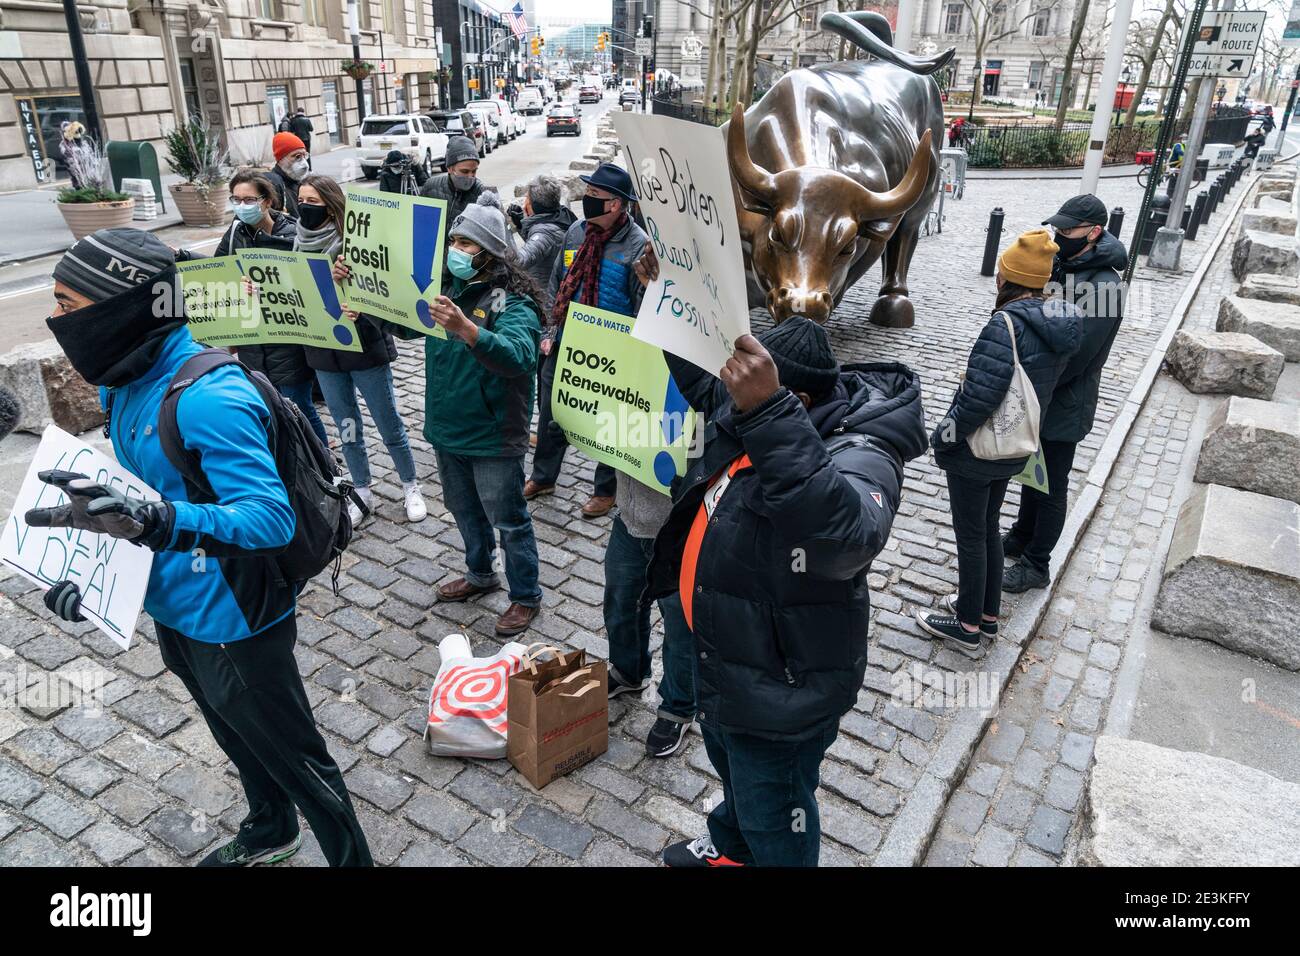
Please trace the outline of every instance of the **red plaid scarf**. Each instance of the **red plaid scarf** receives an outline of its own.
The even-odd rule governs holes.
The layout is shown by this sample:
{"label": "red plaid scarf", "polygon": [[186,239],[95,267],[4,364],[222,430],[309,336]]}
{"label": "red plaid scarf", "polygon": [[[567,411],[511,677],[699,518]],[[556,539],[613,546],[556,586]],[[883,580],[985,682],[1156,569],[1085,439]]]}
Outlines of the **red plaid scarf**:
{"label": "red plaid scarf", "polygon": [[599,307],[599,282],[603,258],[603,250],[608,240],[626,224],[628,215],[624,211],[607,231],[587,220],[584,240],[576,252],[568,270],[557,291],[555,302],[551,314],[551,325],[563,325],[570,302],[576,298],[580,304]]}

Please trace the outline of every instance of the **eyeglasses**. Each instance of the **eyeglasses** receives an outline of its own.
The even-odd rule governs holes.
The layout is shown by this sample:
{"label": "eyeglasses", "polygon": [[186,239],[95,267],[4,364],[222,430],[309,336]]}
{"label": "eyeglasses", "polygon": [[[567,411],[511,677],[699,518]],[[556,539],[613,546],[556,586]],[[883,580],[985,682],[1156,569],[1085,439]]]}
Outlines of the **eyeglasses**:
{"label": "eyeglasses", "polygon": [[247,197],[241,198],[232,196],[229,203],[233,206],[239,206],[250,207],[259,205],[266,200],[258,197]]}

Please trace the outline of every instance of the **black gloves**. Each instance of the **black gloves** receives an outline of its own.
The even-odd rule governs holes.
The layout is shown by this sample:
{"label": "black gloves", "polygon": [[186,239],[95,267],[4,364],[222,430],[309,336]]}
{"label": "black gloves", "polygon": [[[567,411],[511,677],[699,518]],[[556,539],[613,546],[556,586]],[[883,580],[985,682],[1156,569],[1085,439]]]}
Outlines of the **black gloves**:
{"label": "black gloves", "polygon": [[524,211],[521,205],[517,203],[512,203],[506,211],[509,218],[517,230],[521,229],[522,223],[524,216]]}
{"label": "black gloves", "polygon": [[158,551],[166,548],[172,539],[175,511],[167,501],[146,502],[101,485],[78,473],[59,470],[41,471],[38,476],[41,480],[62,490],[67,498],[67,503],[55,507],[29,510],[23,519],[31,527],[66,527],[106,534]]}
{"label": "black gloves", "polygon": [[76,623],[84,622],[85,618],[80,614],[81,598],[81,593],[77,584],[69,580],[64,580],[57,583],[46,592],[43,599],[48,609],[61,619]]}

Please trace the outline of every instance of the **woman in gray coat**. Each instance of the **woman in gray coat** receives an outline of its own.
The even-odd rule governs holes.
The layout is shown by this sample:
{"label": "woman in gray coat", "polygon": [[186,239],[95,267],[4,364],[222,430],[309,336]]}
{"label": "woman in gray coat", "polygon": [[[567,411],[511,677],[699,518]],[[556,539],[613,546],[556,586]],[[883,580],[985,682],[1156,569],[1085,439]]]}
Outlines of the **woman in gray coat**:
{"label": "woman in gray coat", "polygon": [[[565,234],[576,218],[563,202],[561,183],[556,177],[544,174],[536,177],[526,187],[522,204],[512,204],[508,211],[511,220],[523,241],[522,249],[518,253],[520,264],[543,291],[547,289],[554,263],[562,248]],[[542,302],[543,309],[549,309],[550,302]]]}

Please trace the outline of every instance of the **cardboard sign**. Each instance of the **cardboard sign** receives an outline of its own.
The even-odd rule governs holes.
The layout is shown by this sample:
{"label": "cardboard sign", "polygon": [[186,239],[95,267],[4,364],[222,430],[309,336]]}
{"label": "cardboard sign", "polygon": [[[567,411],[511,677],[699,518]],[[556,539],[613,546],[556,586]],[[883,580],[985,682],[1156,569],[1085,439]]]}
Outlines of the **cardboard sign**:
{"label": "cardboard sign", "polygon": [[688,449],[694,432],[695,416],[670,375],[661,350],[632,337],[628,317],[571,302],[562,334],[551,398],[553,418],[574,445],[592,459],[608,464],[650,487],[669,495],[672,478],[686,474]]}
{"label": "cardboard sign", "polygon": [[1013,480],[1018,481],[1044,494],[1048,494],[1048,481],[1044,457],[1041,448],[1030,456],[1025,467],[1020,474],[1014,476]]}
{"label": "cardboard sign", "polygon": [[444,253],[444,221],[447,206],[442,200],[348,188],[345,216],[344,258],[352,273],[344,289],[345,306],[356,312],[369,314],[431,336],[446,339],[446,332],[433,319],[428,305],[440,295]]}
{"label": "cardboard sign", "polygon": [[611,114],[646,222],[646,230],[659,261],[660,277],[647,286],[632,335],[681,357],[716,376],[734,352],[734,340],[750,331],[743,255],[723,133],[717,128],[661,116],[619,112]]}
{"label": "cardboard sign", "polygon": [[78,472],[106,486],[143,500],[159,500],[159,494],[110,458],[52,424],[46,428],[0,538],[0,560],[46,590],[64,579],[77,582],[82,596],[81,613],[123,649],[129,649],[130,639],[140,615],[150,576],[154,553],[148,549],[110,536],[75,529],[31,527],[22,519],[29,509],[60,506],[67,501],[63,491],[39,480],[40,471],[56,469]]}
{"label": "cardboard sign", "polygon": [[[357,352],[362,348],[355,324],[343,313],[327,256],[311,253],[248,249],[231,256],[212,258],[177,264],[192,337],[206,345],[217,346],[292,344]],[[252,297],[246,292],[245,279],[252,283]]]}

